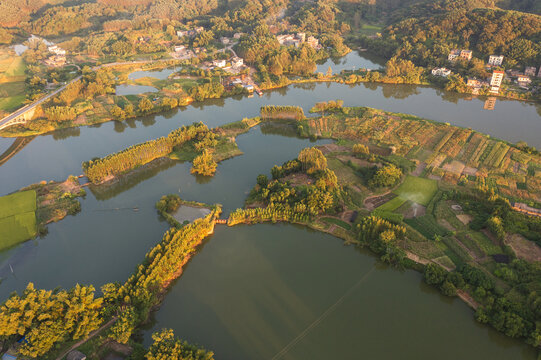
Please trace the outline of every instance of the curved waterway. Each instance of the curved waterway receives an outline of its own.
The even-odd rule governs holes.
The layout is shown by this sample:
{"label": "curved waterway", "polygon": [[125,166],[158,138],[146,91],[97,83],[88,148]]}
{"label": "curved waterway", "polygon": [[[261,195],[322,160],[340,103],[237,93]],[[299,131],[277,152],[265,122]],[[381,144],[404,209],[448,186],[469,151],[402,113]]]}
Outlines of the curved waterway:
{"label": "curved waterway", "polygon": [[400,272],[377,261],[374,256],[358,250],[329,235],[315,232],[297,226],[264,224],[229,228],[219,226],[200,252],[189,264],[166,298],[161,308],[155,316],[155,322],[146,334],[146,341],[150,344],[150,332],[171,327],[177,336],[215,351],[217,359],[237,360],[246,359],[404,359],[428,360],[481,359],[535,359],[535,351],[474,322],[471,309],[459,300],[446,298],[422,282],[421,275],[413,271]]}
{"label": "curved waterway", "polygon": [[[182,337],[215,350],[219,359],[271,358],[286,348],[283,358],[357,358],[364,353],[366,358],[447,359],[455,358],[534,359],[534,350],[520,342],[508,339],[474,322],[472,312],[461,301],[444,298],[422,284],[419,274],[411,271],[402,272],[383,267],[370,255],[342,245],[341,241],[326,235],[286,225],[259,225],[251,227],[219,228],[190,264],[184,276],[176,282],[157,316],[156,328],[170,325]],[[268,174],[271,167],[295,157],[301,149],[316,144],[263,126],[238,137],[239,148],[246,154],[219,164],[217,175],[213,179],[197,178],[189,174],[190,164],[164,164],[115,187],[93,190],[81,201],[82,212],[49,226],[49,234],[0,253],[0,302],[14,290],[21,291],[30,280],[39,288],[70,287],[77,283],[92,284],[98,287],[108,282],[125,280],[152,246],[159,242],[168,225],[159,219],[153,204],[164,194],[177,193],[186,200],[224,204],[225,213],[242,206],[259,173]],[[294,86],[265,93],[262,97],[240,97],[208,101],[164,114],[120,123],[111,122],[96,126],[64,130],[35,138],[0,167],[0,196],[41,180],[62,180],[71,174],[81,174],[81,162],[117,151],[136,143],[162,136],[182,125],[200,121],[211,127],[258,115],[260,107],[267,104],[303,106],[306,112],[317,101],[342,98],[348,106],[368,106],[396,112],[411,113],[427,118],[473,128],[510,141],[524,140],[541,148],[541,110],[532,103],[498,100],[494,111],[483,110],[484,100],[446,93],[427,87],[363,84],[355,86],[324,83]],[[286,346],[330,308],[334,309],[292,345]],[[9,149],[14,139],[0,139],[0,150]]]}

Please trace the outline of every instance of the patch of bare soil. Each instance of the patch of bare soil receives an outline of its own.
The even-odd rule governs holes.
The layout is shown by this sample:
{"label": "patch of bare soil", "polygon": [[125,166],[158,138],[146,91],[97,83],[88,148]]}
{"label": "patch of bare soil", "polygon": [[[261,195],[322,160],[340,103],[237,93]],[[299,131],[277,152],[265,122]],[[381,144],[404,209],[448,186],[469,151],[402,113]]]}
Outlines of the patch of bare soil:
{"label": "patch of bare soil", "polygon": [[396,197],[397,195],[391,192],[388,192],[388,193],[381,195],[374,196],[366,198],[364,204],[365,208],[366,208],[371,211]]}
{"label": "patch of bare soil", "polygon": [[508,235],[505,241],[506,244],[509,245],[519,258],[523,259],[529,262],[537,262],[541,261],[541,248],[533,242],[528,240],[519,234]]}
{"label": "patch of bare soil", "polygon": [[426,207],[422,205],[416,203],[412,203],[412,206],[407,210],[403,213],[404,218],[409,219],[425,215],[426,213]]}
{"label": "patch of bare soil", "polygon": [[456,230],[447,220],[443,219],[439,219],[438,222],[444,227],[448,230],[450,231],[454,231]]}
{"label": "patch of bare soil", "polygon": [[428,165],[424,162],[419,162],[416,167],[416,168],[411,174],[414,176],[420,176],[424,170],[427,166]]}
{"label": "patch of bare soil", "polygon": [[387,156],[392,154],[393,150],[389,148],[385,148],[370,144],[368,144],[369,150],[371,154],[373,154],[383,156]]}
{"label": "patch of bare soil", "polygon": [[74,124],[79,125],[86,125],[88,120],[86,115],[82,114],[75,119]]}
{"label": "patch of bare soil", "polygon": [[281,179],[285,182],[286,181],[290,182],[291,186],[308,185],[313,184],[313,179],[306,174],[302,173],[293,173]]}
{"label": "patch of bare soil", "polygon": [[478,170],[479,169],[471,167],[465,166],[462,173],[466,175],[468,175],[475,176]]}
{"label": "patch of bare soil", "polygon": [[463,171],[466,165],[456,160],[454,160],[449,163],[445,164],[442,168],[443,169],[446,171],[451,172],[458,175],[462,174]]}
{"label": "patch of bare soil", "polygon": [[418,263],[425,265],[429,263],[429,260],[422,258],[412,252],[406,251],[406,256],[410,259]]}
{"label": "patch of bare soil", "polygon": [[366,160],[357,158],[353,156],[340,155],[340,156],[335,157],[346,164],[349,161],[354,164],[360,167],[371,167],[373,166],[382,167],[382,163],[373,163]]}
{"label": "patch of bare soil", "polygon": [[470,215],[464,214],[457,214],[456,216],[464,225],[468,225],[473,219]]}
{"label": "patch of bare soil", "polygon": [[63,192],[77,193],[80,191],[81,187],[78,182],[74,181],[72,181],[68,179],[60,184],[60,186]]}
{"label": "patch of bare soil", "polygon": [[346,151],[349,149],[347,147],[338,145],[336,144],[325,144],[327,145],[323,145],[316,147],[325,155],[329,154],[327,153],[336,152],[341,152]]}

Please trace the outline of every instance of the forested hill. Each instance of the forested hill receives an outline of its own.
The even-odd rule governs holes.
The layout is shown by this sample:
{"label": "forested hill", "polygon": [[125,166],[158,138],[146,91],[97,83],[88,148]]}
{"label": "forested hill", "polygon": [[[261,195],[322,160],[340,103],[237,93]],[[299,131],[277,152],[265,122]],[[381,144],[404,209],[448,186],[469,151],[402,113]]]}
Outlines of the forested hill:
{"label": "forested hill", "polygon": [[[396,21],[384,29],[382,38],[372,41],[367,41],[363,44],[389,58],[394,56],[408,59],[419,65],[425,66],[444,65],[451,49],[472,49],[474,57],[485,62],[490,54],[501,54],[505,56],[507,67],[532,65],[537,67],[541,62],[541,16],[515,11],[503,10],[494,6],[494,0],[443,0],[418,3],[401,10],[400,20]],[[393,13],[394,18],[399,13]],[[475,66],[475,60],[470,66]]]}
{"label": "forested hill", "polygon": [[[23,21],[27,21],[30,17],[30,15],[46,7],[57,5],[67,2],[69,0],[2,0],[0,3],[0,26],[9,27],[15,26]],[[69,1],[72,3],[82,2],[80,1]]]}

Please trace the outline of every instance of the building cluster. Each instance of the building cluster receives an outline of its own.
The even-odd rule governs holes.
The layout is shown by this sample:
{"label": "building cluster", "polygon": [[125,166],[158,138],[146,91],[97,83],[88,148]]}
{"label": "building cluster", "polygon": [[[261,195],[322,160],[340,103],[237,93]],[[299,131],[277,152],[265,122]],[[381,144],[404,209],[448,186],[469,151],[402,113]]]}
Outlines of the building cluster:
{"label": "building cluster", "polygon": [[493,71],[492,75],[488,81],[476,79],[477,78],[468,78],[467,86],[472,87],[474,94],[478,93],[481,88],[486,87],[490,87],[489,93],[493,94],[499,94],[503,80],[514,80],[518,86],[526,90],[529,89],[532,82],[532,78],[535,77],[536,71],[538,77],[541,77],[541,67],[537,73],[537,68],[533,67],[526,67],[526,68],[523,74],[517,70],[511,69],[506,72],[499,70]]}
{"label": "building cluster", "polygon": [[507,77],[515,80],[519,87],[527,89],[531,86],[532,80],[536,75],[541,78],[541,66],[538,73],[536,67],[526,67],[523,73],[515,69],[507,70]]}
{"label": "building cluster", "polygon": [[505,77],[505,72],[497,70],[492,72],[492,76],[488,80],[484,80],[475,78],[468,78],[467,82],[467,86],[473,88],[473,94],[478,94],[481,89],[488,87],[490,88],[489,92],[492,94],[498,94],[500,90],[501,85]]}
{"label": "building cluster", "polygon": [[447,77],[451,74],[451,70],[450,70],[446,68],[434,68],[432,71],[432,75],[435,76]]}
{"label": "building cluster", "polygon": [[204,28],[200,26],[193,29],[185,30],[179,30],[176,32],[177,36],[179,39],[185,37],[195,37],[195,36],[205,30],[204,29]]}
{"label": "building cluster", "polygon": [[241,58],[237,56],[233,56],[233,57],[226,61],[225,59],[221,59],[213,60],[211,65],[215,68],[224,68],[224,70],[227,66],[227,63],[229,63],[231,68],[233,68],[236,70],[240,70],[244,65],[244,60]]}
{"label": "building cluster", "polygon": [[318,39],[312,36],[306,37],[306,33],[299,33],[295,34],[288,34],[278,35],[277,38],[278,41],[281,45],[299,47],[304,43],[308,44],[311,47],[318,50],[322,47],[321,46]]}
{"label": "building cluster", "polygon": [[255,89],[253,85],[248,82],[248,78],[245,74],[241,74],[236,76],[231,76],[223,79],[222,83],[226,89],[230,90],[236,86],[240,86],[247,90],[249,93],[253,93]]}
{"label": "building cluster", "polygon": [[468,61],[472,59],[473,54],[471,50],[467,50],[463,49],[462,50],[456,49],[450,52],[448,56],[448,60],[452,62],[456,61],[458,59],[462,59]]}
{"label": "building cluster", "polygon": [[501,66],[503,62],[504,56],[502,55],[491,55],[489,56],[488,65],[491,66]]}
{"label": "building cluster", "polygon": [[48,50],[51,54],[44,62],[46,66],[53,67],[61,67],[65,65],[66,63],[66,50],[65,50],[61,48],[56,45],[48,46]]}

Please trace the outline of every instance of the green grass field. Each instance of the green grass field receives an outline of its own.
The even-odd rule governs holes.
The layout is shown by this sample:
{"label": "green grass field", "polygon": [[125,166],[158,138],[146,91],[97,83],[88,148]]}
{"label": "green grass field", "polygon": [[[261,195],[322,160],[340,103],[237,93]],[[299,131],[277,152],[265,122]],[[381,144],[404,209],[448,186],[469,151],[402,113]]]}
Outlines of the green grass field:
{"label": "green grass field", "polygon": [[37,231],[36,216],[35,212],[37,207],[36,200],[36,191],[31,190],[0,197],[0,251],[16,244],[30,239],[36,235]]}
{"label": "green grass field", "polygon": [[436,181],[428,179],[411,176],[407,176],[405,180],[394,192],[396,194],[401,198],[406,200],[410,200],[421,205],[426,206],[434,196],[438,189],[438,185]]}
{"label": "green grass field", "polygon": [[398,196],[378,207],[377,210],[388,211],[393,211],[397,209],[403,205],[407,200]]}

